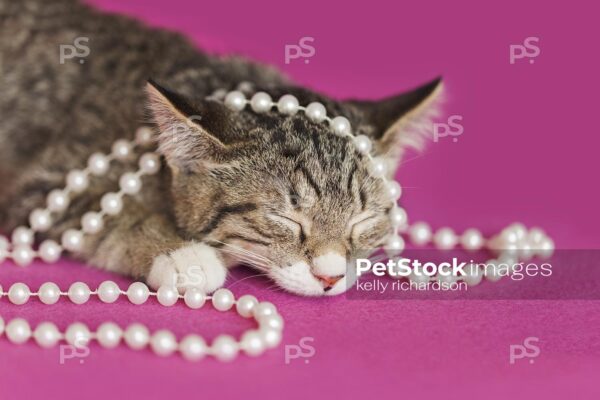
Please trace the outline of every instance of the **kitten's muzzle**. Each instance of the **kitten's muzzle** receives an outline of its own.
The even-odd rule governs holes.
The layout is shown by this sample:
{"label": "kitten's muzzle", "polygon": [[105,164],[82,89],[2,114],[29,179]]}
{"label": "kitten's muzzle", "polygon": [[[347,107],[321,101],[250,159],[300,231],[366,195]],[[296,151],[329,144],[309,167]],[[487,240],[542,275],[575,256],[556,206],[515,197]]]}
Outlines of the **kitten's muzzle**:
{"label": "kitten's muzzle", "polygon": [[327,292],[332,289],[335,284],[345,276],[346,275],[331,276],[327,276],[315,275],[313,274],[317,280],[323,285],[323,289],[326,293]]}

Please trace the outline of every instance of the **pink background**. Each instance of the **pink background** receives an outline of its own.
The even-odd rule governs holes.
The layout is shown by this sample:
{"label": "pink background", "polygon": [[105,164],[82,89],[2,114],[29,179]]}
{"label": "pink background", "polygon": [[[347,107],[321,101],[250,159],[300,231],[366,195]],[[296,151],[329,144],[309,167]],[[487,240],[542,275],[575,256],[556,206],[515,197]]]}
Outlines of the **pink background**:
{"label": "pink background", "polygon": [[[447,88],[446,115],[463,115],[464,132],[454,144],[449,137],[430,144],[424,154],[409,156],[398,175],[405,188],[404,202],[412,221],[425,219],[435,227],[450,225],[458,231],[476,225],[489,234],[516,220],[545,228],[560,249],[599,248],[598,138],[596,116],[599,65],[597,12],[583,2],[571,2],[567,5],[506,0],[500,4],[418,1],[394,5],[372,0],[359,7],[311,0],[292,3],[278,1],[229,3],[225,2],[95,0],[100,7],[137,16],[151,24],[185,32],[203,48],[220,52],[235,52],[279,66],[299,82],[332,95],[374,98],[404,90],[442,74]],[[447,398],[599,398],[597,379],[600,368],[600,306],[597,301],[351,301],[344,298],[306,299],[267,289],[271,283],[254,278],[235,283],[235,277],[250,277],[249,271],[237,271],[230,284],[236,294],[250,293],[276,303],[287,322],[283,344],[256,360],[243,356],[228,365],[210,359],[193,365],[177,357],[161,359],[147,351],[135,352],[122,348],[110,352],[93,345],[87,358],[59,364],[59,349],[42,350],[32,343],[18,347],[0,339],[0,399],[58,396],[62,398],[104,398],[108,396],[159,397],[314,398],[329,396],[356,398],[442,397]],[[34,301],[24,306],[11,306],[5,299],[0,302],[0,312],[5,319],[23,315],[34,323],[50,319],[62,328],[77,319],[93,328],[108,318],[123,326],[134,321],[144,322],[152,329],[171,327],[178,336],[195,330],[210,338],[223,331],[238,335],[249,323],[209,309],[191,313],[182,307],[164,309],[154,303],[137,308],[123,300],[112,306],[61,304],[52,308]],[[93,286],[109,277],[126,286],[128,280],[66,261],[53,266],[37,264],[23,270],[5,262],[0,271],[0,281],[4,288],[19,280],[35,288],[48,279],[65,287],[80,279]],[[532,365],[525,360],[509,365],[508,348],[530,336],[538,337],[541,353]],[[302,36],[314,36],[316,53],[307,64],[299,60],[284,64],[284,45],[297,43]],[[541,53],[532,65],[525,59],[509,64],[509,44],[520,44],[528,36],[539,36]],[[284,346],[312,336],[316,354],[311,359],[284,361]],[[489,283],[476,288],[485,291]]]}

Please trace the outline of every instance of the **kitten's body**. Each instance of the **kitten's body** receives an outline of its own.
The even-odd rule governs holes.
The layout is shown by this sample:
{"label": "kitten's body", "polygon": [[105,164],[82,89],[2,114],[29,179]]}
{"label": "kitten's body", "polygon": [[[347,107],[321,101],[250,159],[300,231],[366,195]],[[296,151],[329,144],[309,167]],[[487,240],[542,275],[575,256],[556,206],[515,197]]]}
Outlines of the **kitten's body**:
{"label": "kitten's body", "polygon": [[[225,274],[221,263],[225,254],[215,249],[225,242],[248,248],[269,237],[269,251],[289,252],[281,244],[289,233],[273,234],[278,228],[263,219],[264,209],[255,205],[272,203],[277,191],[277,183],[266,184],[264,171],[293,175],[300,169],[317,181],[319,204],[312,204],[310,213],[315,230],[302,250],[311,261],[321,256],[331,257],[330,250],[337,246],[338,254],[348,250],[335,240],[345,233],[319,218],[327,214],[348,220],[352,217],[343,213],[356,203],[352,182],[340,183],[356,174],[367,180],[364,168],[352,157],[342,156],[354,151],[345,138],[322,139],[322,134],[299,115],[282,122],[280,116],[259,116],[247,113],[234,120],[223,109],[202,100],[216,89],[232,90],[240,82],[254,82],[255,88],[267,91],[275,98],[288,92],[296,95],[302,104],[320,100],[333,115],[345,115],[365,134],[376,135],[375,127],[363,121],[366,114],[353,104],[336,102],[318,94],[292,86],[279,74],[271,69],[236,58],[216,58],[200,52],[179,35],[149,28],[127,18],[102,14],[71,0],[47,2],[38,0],[0,0],[0,178],[3,186],[0,195],[0,226],[5,232],[25,223],[31,210],[44,206],[47,192],[64,186],[65,174],[71,169],[84,167],[90,154],[97,151],[109,153],[111,144],[118,138],[132,138],[139,125],[150,122],[144,85],[150,77],[196,104],[203,124],[222,131],[218,141],[230,148],[251,140],[257,146],[254,150],[240,149],[237,164],[215,172],[206,166],[188,165],[171,153],[169,139],[158,140],[171,168],[163,167],[157,177],[144,177],[142,193],[125,200],[124,210],[117,218],[106,218],[104,231],[86,239],[84,250],[76,256],[94,265],[149,280],[153,286],[167,282],[191,262],[204,268],[204,290],[211,291],[223,284]],[[99,197],[105,192],[118,190],[118,178],[123,171],[135,169],[136,161],[134,156],[128,163],[112,163],[108,177],[92,178],[89,190],[73,199],[67,213],[56,216],[52,230],[40,236],[58,239],[66,228],[79,228],[82,212],[99,209]],[[89,37],[90,54],[80,63],[76,57],[59,63],[59,45],[71,45],[77,37]],[[160,92],[155,92],[153,110],[160,128],[167,128],[173,116],[166,117],[160,112],[170,113],[178,107],[166,107]],[[214,219],[242,218],[252,226],[245,228],[235,221],[227,228]],[[307,290],[287,285],[299,293],[316,294],[321,286]],[[369,243],[380,242],[384,235],[377,233]],[[383,212],[385,207],[376,202],[371,209]],[[361,185],[375,191],[377,182]],[[279,160],[286,153],[290,166]],[[321,160],[320,166],[314,165],[310,157]],[[225,264],[233,264],[235,260],[225,257]],[[235,191],[227,190],[239,184]]]}

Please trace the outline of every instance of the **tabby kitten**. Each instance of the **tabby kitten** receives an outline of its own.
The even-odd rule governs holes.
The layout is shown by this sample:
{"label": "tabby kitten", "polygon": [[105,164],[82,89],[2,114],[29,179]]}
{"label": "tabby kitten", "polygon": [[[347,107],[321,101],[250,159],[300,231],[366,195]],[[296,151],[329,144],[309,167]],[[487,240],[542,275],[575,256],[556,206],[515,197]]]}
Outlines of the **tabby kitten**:
{"label": "tabby kitten", "polygon": [[[26,223],[30,210],[45,206],[47,192],[64,186],[65,172],[84,166],[91,152],[110,152],[110,144],[120,137],[132,138],[140,124],[148,124],[155,133],[156,145],[164,160],[160,174],[143,178],[143,191],[132,197],[126,197],[121,215],[105,219],[105,227],[100,234],[86,236],[84,249],[73,256],[98,267],[146,280],[151,287],[178,282],[182,288],[190,284],[210,293],[224,284],[228,268],[241,262],[256,267],[289,292],[313,296],[341,294],[352,282],[346,275],[347,262],[361,251],[380,247],[391,230],[387,215],[391,206],[379,180],[370,177],[365,157],[359,154],[348,139],[335,136],[325,123],[313,123],[302,114],[287,117],[274,111],[259,115],[248,111],[233,113],[220,102],[207,97],[217,89],[233,90],[240,82],[253,82],[248,93],[264,89],[275,99],[290,92],[304,105],[317,100],[326,106],[329,115],[348,117],[356,134],[366,134],[374,140],[375,153],[388,161],[391,178],[406,146],[418,146],[423,136],[419,128],[427,125],[442,87],[439,79],[404,94],[377,101],[339,101],[293,84],[273,69],[234,57],[221,58],[204,54],[174,33],[148,28],[129,18],[101,13],[76,1],[0,0],[0,177],[3,187],[0,197],[0,225],[6,232]],[[118,176],[135,167],[136,155],[122,163],[113,163],[109,176],[91,179],[89,191],[73,196],[67,212],[53,215],[53,228],[39,236],[58,240],[65,229],[78,228],[83,211],[98,210],[101,194],[118,190]],[[90,52],[82,64],[77,58],[59,62],[59,45],[72,44],[77,37],[87,37]]]}

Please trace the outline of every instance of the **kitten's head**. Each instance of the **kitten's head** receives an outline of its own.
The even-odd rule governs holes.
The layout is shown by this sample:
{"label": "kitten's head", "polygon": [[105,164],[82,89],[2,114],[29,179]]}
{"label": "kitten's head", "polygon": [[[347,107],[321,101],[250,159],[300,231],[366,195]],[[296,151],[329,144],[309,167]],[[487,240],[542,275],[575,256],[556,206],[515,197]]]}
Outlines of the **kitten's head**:
{"label": "kitten's head", "polygon": [[[283,115],[274,110],[264,114],[256,114],[248,108],[241,112],[230,111],[219,101],[185,97],[152,83],[147,86],[153,114],[160,131],[159,148],[171,170],[173,202],[178,226],[184,236],[220,247],[224,256],[254,266],[272,278],[281,287],[297,294],[317,296],[339,294],[354,283],[347,273],[347,264],[352,258],[377,249],[391,232],[388,213],[392,205],[381,180],[371,177],[367,158],[356,151],[349,138],[335,135],[327,124],[311,122],[302,111],[292,116]],[[336,101],[303,89],[290,87],[268,91],[276,99],[287,92],[295,95],[303,106],[315,100],[325,105],[329,116],[344,116],[350,120],[354,134],[364,134],[373,139],[374,155],[386,161],[391,179],[405,147],[420,145],[423,127],[431,116],[432,104],[442,87],[439,79],[410,92],[380,101]]]}

